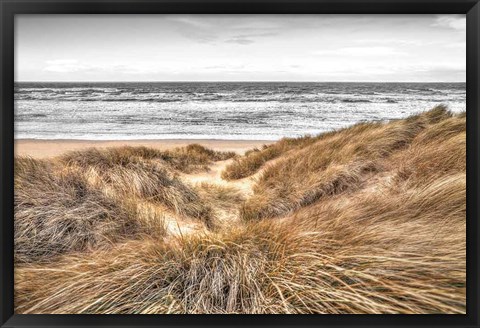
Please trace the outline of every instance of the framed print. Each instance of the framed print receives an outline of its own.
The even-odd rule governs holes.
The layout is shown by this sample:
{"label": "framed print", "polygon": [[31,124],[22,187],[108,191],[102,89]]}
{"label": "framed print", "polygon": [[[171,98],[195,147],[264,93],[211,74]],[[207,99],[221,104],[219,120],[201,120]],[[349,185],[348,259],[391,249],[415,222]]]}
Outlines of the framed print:
{"label": "framed print", "polygon": [[308,2],[180,1],[20,1],[2,1],[1,205],[1,327],[84,326],[410,326],[478,327],[478,214],[479,6],[477,1],[312,1]]}

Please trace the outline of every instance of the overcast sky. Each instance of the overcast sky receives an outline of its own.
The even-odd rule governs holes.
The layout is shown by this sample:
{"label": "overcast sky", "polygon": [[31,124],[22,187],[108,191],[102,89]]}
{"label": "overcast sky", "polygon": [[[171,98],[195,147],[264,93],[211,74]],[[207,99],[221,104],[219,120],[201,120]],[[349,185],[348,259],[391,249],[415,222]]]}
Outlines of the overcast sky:
{"label": "overcast sky", "polygon": [[15,62],[16,81],[393,81],[444,82],[465,81],[466,53],[465,15],[16,15]]}

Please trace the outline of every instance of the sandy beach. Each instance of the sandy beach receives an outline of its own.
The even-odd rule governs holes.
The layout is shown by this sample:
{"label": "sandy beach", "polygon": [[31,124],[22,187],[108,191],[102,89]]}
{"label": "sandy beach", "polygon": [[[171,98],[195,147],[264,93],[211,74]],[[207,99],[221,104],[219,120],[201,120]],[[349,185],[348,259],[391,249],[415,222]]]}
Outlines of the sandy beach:
{"label": "sandy beach", "polygon": [[242,155],[247,150],[267,144],[273,143],[272,141],[262,140],[225,140],[203,139],[179,139],[157,140],[114,140],[108,141],[78,140],[48,140],[26,139],[15,140],[15,156],[28,156],[36,158],[46,158],[58,156],[67,151],[80,150],[92,147],[104,148],[122,146],[145,146],[157,149],[162,150],[185,146],[194,143],[196,143],[214,150],[221,151],[234,151]]}

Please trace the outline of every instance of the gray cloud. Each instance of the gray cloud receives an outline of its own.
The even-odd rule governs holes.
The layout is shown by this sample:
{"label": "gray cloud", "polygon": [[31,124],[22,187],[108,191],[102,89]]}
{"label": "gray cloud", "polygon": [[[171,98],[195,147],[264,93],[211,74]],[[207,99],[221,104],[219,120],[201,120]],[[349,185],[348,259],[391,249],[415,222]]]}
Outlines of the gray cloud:
{"label": "gray cloud", "polygon": [[254,43],[259,40],[258,39],[258,38],[267,37],[277,36],[279,34],[276,32],[260,32],[262,33],[258,33],[240,34],[236,35],[224,41],[227,43],[233,43],[243,45],[248,45]]}
{"label": "gray cloud", "polygon": [[254,43],[255,43],[255,41],[251,39],[244,38],[238,37],[234,37],[236,38],[232,38],[225,41],[227,43],[233,43],[243,45],[248,45]]}

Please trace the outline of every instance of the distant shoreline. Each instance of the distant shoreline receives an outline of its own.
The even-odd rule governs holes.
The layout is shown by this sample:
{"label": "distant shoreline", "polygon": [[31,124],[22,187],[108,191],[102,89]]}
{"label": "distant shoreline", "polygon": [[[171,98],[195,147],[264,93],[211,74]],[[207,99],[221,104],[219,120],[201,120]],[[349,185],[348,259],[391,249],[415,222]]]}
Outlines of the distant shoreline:
{"label": "distant shoreline", "polygon": [[156,139],[134,140],[91,140],[69,139],[17,139],[14,143],[15,156],[28,156],[36,158],[48,158],[58,156],[66,152],[80,150],[92,147],[105,148],[109,147],[132,146],[142,146],[151,147],[156,149],[165,150],[184,146],[195,143],[219,151],[233,151],[242,154],[249,149],[276,142],[271,140],[233,140],[211,139]]}

